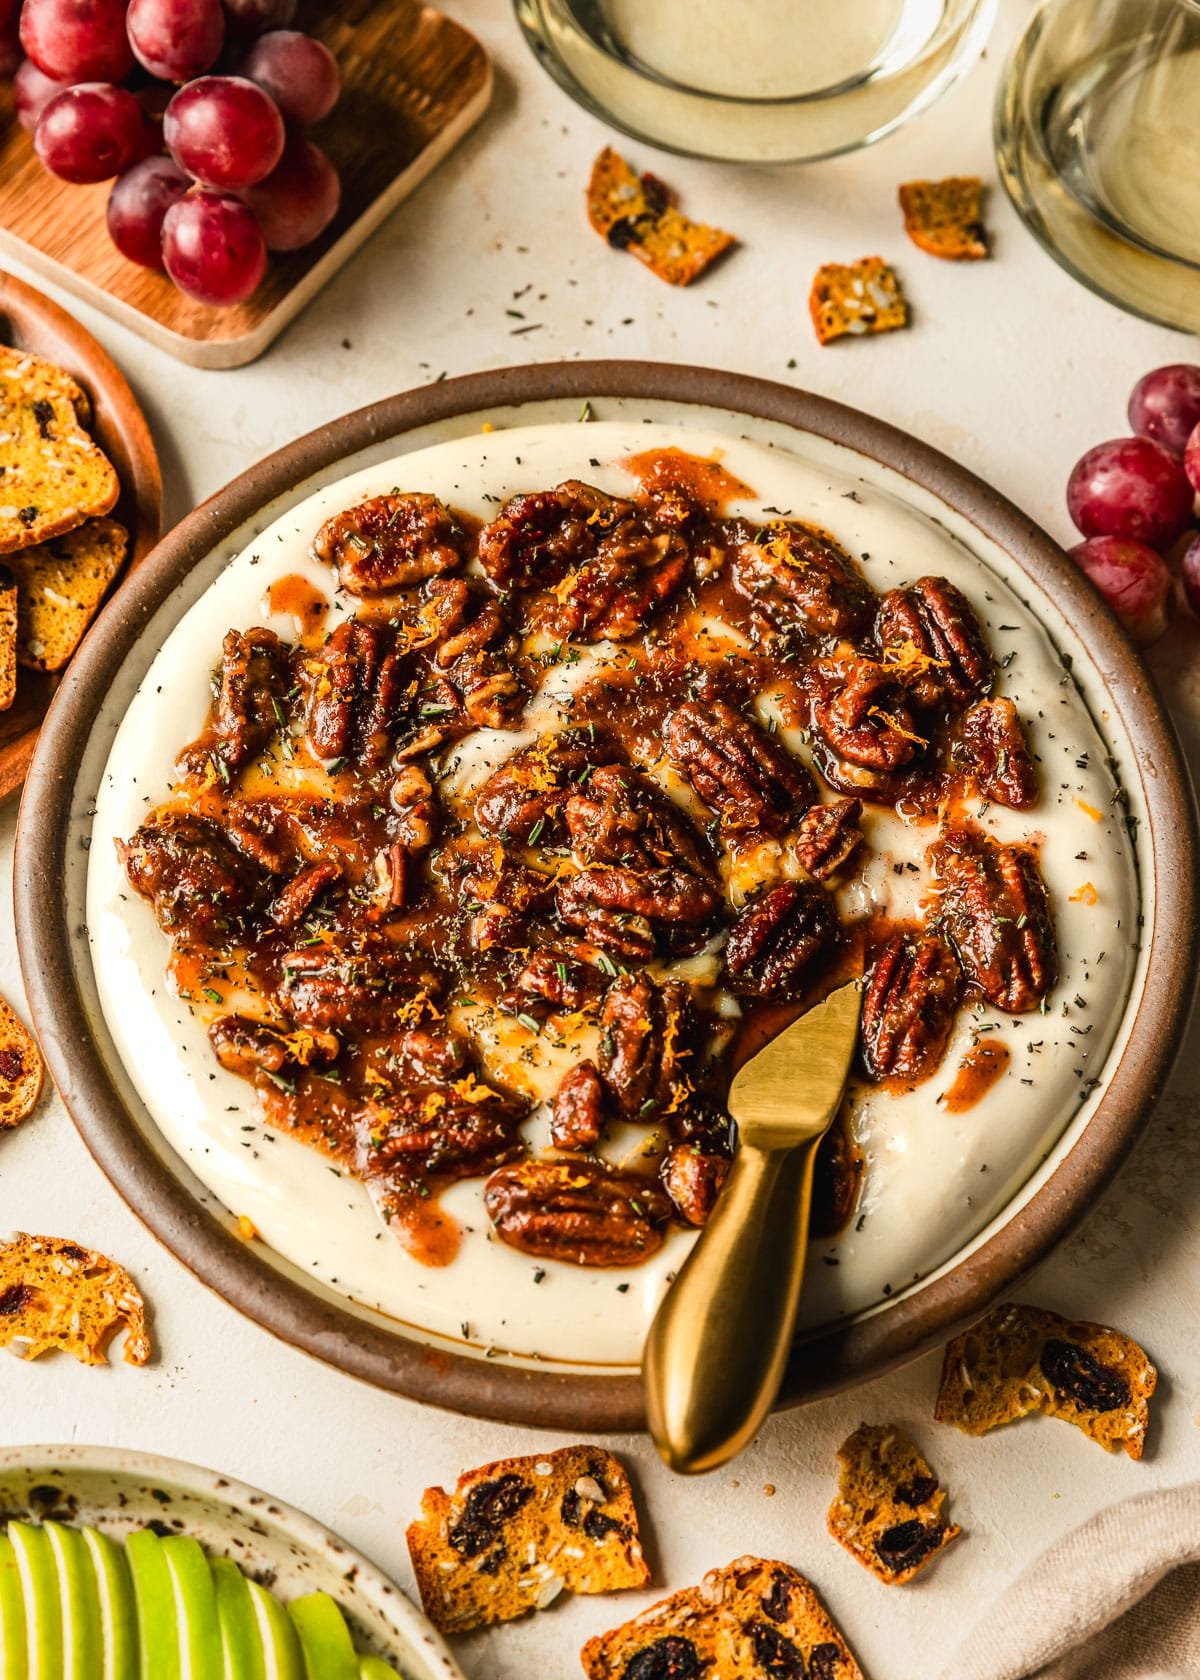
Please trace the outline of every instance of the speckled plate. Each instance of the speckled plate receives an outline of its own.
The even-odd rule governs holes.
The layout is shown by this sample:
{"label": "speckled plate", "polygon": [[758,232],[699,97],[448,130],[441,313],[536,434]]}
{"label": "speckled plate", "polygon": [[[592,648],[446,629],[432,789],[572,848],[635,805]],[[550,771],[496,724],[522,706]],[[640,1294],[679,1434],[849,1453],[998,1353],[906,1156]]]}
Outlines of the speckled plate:
{"label": "speckled plate", "polygon": [[320,1589],[335,1597],[345,1612],[359,1649],[391,1660],[404,1680],[462,1680],[462,1675],[439,1635],[397,1587],[363,1556],[312,1519],[264,1493],[218,1473],[161,1456],[117,1448],[58,1445],[0,1449],[0,1518],[54,1519],[91,1525],[119,1538],[152,1523],[196,1538],[211,1555],[227,1555],[285,1600]]}
{"label": "speckled plate", "polygon": [[637,1366],[589,1368],[482,1352],[355,1304],[262,1245],[238,1240],[234,1215],[205,1188],[157,1129],[113,1043],[98,998],[86,924],[85,895],[91,815],[110,746],[131,698],[166,636],[234,554],[277,518],[324,485],[424,445],[528,423],[626,418],[676,421],[788,449],[815,449],[844,460],[867,485],[884,485],[981,553],[1038,613],[1075,676],[1118,768],[1135,825],[1142,944],[1137,971],[1099,1087],[1011,1200],[965,1248],[866,1312],[828,1323],[797,1340],[779,1403],[796,1404],[873,1376],[942,1340],[1022,1279],[1081,1220],[1128,1153],[1161,1089],[1189,1011],[1195,976],[1197,847],[1191,791],[1169,721],[1139,658],[1090,584],[1046,534],[989,486],[922,442],[865,414],[793,388],[712,370],[632,362],[578,362],[497,370],[403,393],[334,421],[255,466],[184,520],[119,592],[85,643],[47,720],[23,802],[16,867],[18,938],[28,994],[50,1070],[90,1149],[128,1202],[177,1256],[223,1297],[275,1333],[353,1375],[432,1404],[512,1422],[591,1432],[640,1428],[645,1414]]}

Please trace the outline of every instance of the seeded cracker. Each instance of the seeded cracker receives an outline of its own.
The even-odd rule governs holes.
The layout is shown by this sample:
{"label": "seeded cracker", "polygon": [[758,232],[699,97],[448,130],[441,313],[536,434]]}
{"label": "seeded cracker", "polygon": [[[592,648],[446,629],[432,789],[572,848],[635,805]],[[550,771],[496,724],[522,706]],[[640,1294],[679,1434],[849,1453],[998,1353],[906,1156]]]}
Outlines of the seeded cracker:
{"label": "seeded cracker", "polygon": [[[3,448],[3,471],[0,475],[0,554],[8,554],[71,531],[90,518],[107,514],[118,500],[119,488],[115,469],[80,424],[74,398],[62,390],[50,392],[40,372],[28,386],[19,375],[0,380],[0,438]],[[47,394],[32,394],[42,388]]]}
{"label": "seeded cracker", "polygon": [[592,226],[614,248],[631,252],[661,279],[678,286],[692,283],[735,242],[734,236],[719,229],[688,220],[673,206],[669,189],[654,175],[639,175],[615,150],[606,147],[595,160],[587,192],[587,211]]}
{"label": "seeded cracker", "polygon": [[68,662],[127,556],[128,534],[119,523],[106,518],[90,520],[74,531],[8,556],[6,564],[16,577],[18,588],[18,663],[46,671],[58,671]]}
{"label": "seeded cracker", "polygon": [[801,1676],[808,1680],[862,1680],[861,1672],[841,1633],[824,1608],[811,1584],[789,1565],[748,1556],[706,1574],[699,1586],[682,1590],[619,1627],[588,1641],[580,1656],[588,1680],[752,1680],[776,1680],[782,1676]]}
{"label": "seeded cracker", "polygon": [[953,177],[938,181],[917,181],[901,184],[898,194],[906,232],[914,244],[933,255],[946,260],[982,260],[990,255],[987,233],[982,221],[983,184],[978,177]]}
{"label": "seeded cracker", "polygon": [[27,1118],[36,1105],[43,1085],[43,1064],[38,1046],[30,1032],[4,999],[0,997],[0,1131],[13,1128]]}
{"label": "seeded cracker", "polygon": [[17,589],[15,577],[8,567],[0,563],[0,713],[11,708],[16,695],[17,660]]}
{"label": "seeded cracker", "polygon": [[548,1607],[563,1589],[592,1594],[643,1586],[650,1579],[638,1535],[638,1520],[628,1479],[618,1460],[598,1448],[578,1445],[542,1455],[498,1461],[461,1475],[452,1495],[436,1486],[423,1494],[421,1517],[407,1530],[407,1542],[425,1613],[441,1631],[456,1634]]}
{"label": "seeded cracker", "polygon": [[31,401],[40,398],[60,398],[70,402],[82,427],[91,428],[92,408],[88,395],[71,375],[55,364],[22,350],[0,344],[0,409],[13,401],[18,390]]}
{"label": "seeded cracker", "polygon": [[926,1460],[904,1431],[894,1426],[863,1425],[837,1451],[840,1467],[839,1492],[828,1513],[829,1532],[848,1552],[886,1584],[906,1584],[962,1531],[941,1514],[946,1495]]}
{"label": "seeded cracker", "polygon": [[151,1353],[143,1300],[128,1273],[100,1254],[63,1239],[18,1234],[12,1242],[0,1245],[0,1347],[14,1346],[20,1356],[30,1360],[52,1349],[64,1349],[89,1366],[105,1364],[107,1343],[120,1328],[128,1328],[123,1354],[126,1364],[145,1365]]}
{"label": "seeded cracker", "polygon": [[1141,1459],[1148,1420],[1148,1403],[1156,1387],[1157,1372],[1139,1345],[1118,1331],[1097,1324],[1070,1321],[1048,1311],[1029,1306],[1012,1305],[996,1308],[973,1328],[947,1345],[935,1413],[936,1420],[950,1423],[976,1436],[1037,1411],[1071,1422],[1110,1451],[1120,1445],[1132,1459]]}
{"label": "seeded cracker", "polygon": [[862,259],[851,265],[825,264],[815,274],[810,296],[810,312],[819,342],[823,345],[843,336],[864,336],[903,328],[908,322],[908,309],[899,278],[879,256]]}

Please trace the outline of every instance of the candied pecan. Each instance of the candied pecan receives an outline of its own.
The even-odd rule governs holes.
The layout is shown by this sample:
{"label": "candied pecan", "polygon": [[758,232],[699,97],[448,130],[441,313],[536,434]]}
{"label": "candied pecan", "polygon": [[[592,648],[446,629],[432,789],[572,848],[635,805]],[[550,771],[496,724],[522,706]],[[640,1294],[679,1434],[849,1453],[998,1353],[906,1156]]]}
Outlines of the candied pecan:
{"label": "candied pecan", "polygon": [[739,913],[731,928],[725,952],[725,963],[734,991],[757,996],[787,996],[803,990],[808,970],[814,959],[832,945],[837,935],[838,921],[833,902],[818,885],[794,882],[781,884],[758,893]]}
{"label": "candied pecan", "polygon": [[397,1027],[405,1002],[418,993],[440,996],[444,983],[436,970],[389,940],[374,936],[348,948],[331,940],[289,951],[281,960],[280,1001],[296,1023],[316,1029],[328,1029],[344,1024],[359,1034],[382,1033]]}
{"label": "candied pecan", "polygon": [[494,1480],[476,1484],[469,1492],[462,1511],[447,1533],[448,1543],[464,1557],[471,1558],[483,1554],[499,1539],[502,1526],[522,1509],[533,1495],[534,1489],[517,1474],[509,1472]]}
{"label": "candied pecan", "polygon": [[653,610],[672,595],[684,581],[690,554],[676,533],[649,528],[642,519],[628,519],[602,539],[594,555],[560,581],[552,592],[554,607],[540,616],[545,629],[554,635],[579,640],[626,639],[640,633]]}
{"label": "candied pecan", "polygon": [[498,1169],[487,1182],[484,1202],[498,1235],[510,1246],[535,1257],[591,1266],[627,1266],[644,1260],[660,1247],[671,1210],[667,1197],[654,1182],[636,1174],[619,1172],[597,1162],[524,1161]]}
{"label": "candied pecan", "polygon": [[[813,703],[813,721],[822,738],[839,758],[873,771],[891,772],[908,764],[928,742],[917,734],[912,716],[902,698],[893,671],[872,661],[861,659],[850,662],[825,661],[813,675],[825,690]],[[837,670],[841,679],[829,688],[828,679]]]}
{"label": "candied pecan", "polygon": [[702,1680],[708,1665],[702,1663],[695,1644],[685,1637],[674,1635],[657,1639],[640,1649],[630,1658],[623,1671],[622,1680]]}
{"label": "candied pecan", "polygon": [[850,557],[832,538],[803,524],[777,521],[734,549],[733,574],[738,588],[780,629],[801,628],[822,636],[852,637],[866,625],[874,595]]}
{"label": "candied pecan", "polygon": [[331,885],[341,877],[341,868],[337,863],[326,860],[307,863],[288,881],[271,905],[269,911],[270,918],[279,928],[290,929],[302,921],[318,897]]}
{"label": "candied pecan", "polygon": [[369,768],[381,763],[390,749],[390,738],[405,708],[407,689],[402,658],[396,649],[394,634],[385,626],[352,619],[341,624],[308,663],[305,673],[308,690],[307,731],[315,755],[326,762],[346,759]]}
{"label": "candied pecan", "polygon": [[410,851],[419,852],[426,850],[432,843],[436,833],[438,812],[431,781],[423,769],[413,763],[402,763],[397,770],[389,792],[389,800],[400,819],[397,828],[401,841]]}
{"label": "candied pecan", "polygon": [[117,855],[134,890],[152,902],[159,925],[165,933],[193,944],[222,944],[239,932],[263,898],[261,872],[233,848],[220,827],[209,819],[167,810],[151,818],[126,842],[116,841]]}
{"label": "candied pecan", "polygon": [[287,874],[294,864],[294,845],[286,824],[279,810],[267,800],[230,800],[225,807],[223,818],[226,835],[235,848],[244,856],[270,874],[278,875]]}
{"label": "candied pecan", "polygon": [[602,531],[637,512],[632,503],[615,499],[579,481],[568,481],[554,489],[518,495],[506,502],[497,517],[481,529],[478,545],[479,558],[487,575],[497,584],[507,587],[535,587],[555,583],[570,566],[594,553]]}
{"label": "candied pecan", "polygon": [[679,925],[683,935],[709,919],[718,902],[716,891],[700,878],[686,871],[662,869],[644,872],[619,866],[596,866],[560,882],[556,894],[557,911],[563,922],[580,930],[585,937],[604,948],[632,956],[646,953],[647,937],[652,951],[657,940],[656,924],[667,933]]}
{"label": "candied pecan", "polygon": [[881,1562],[889,1572],[897,1574],[911,1568],[932,1552],[942,1547],[946,1524],[938,1523],[927,1526],[915,1518],[885,1530],[874,1542],[874,1548]]}
{"label": "candied pecan", "polygon": [[864,990],[861,1025],[862,1052],[869,1074],[876,1079],[894,1077],[915,1083],[928,1077],[941,1062],[952,1029],[962,978],[954,953],[940,939],[929,935],[913,940],[899,933],[889,939],[873,965]]}
{"label": "candied pecan", "polygon": [[340,1048],[339,1040],[333,1032],[301,1030],[284,1033],[257,1019],[235,1014],[217,1018],[209,1028],[208,1035],[219,1062],[229,1071],[250,1079],[258,1072],[278,1078],[299,1068],[327,1066],[337,1058]]}
{"label": "candied pecan", "polygon": [[340,585],[354,595],[367,596],[394,590],[461,567],[465,552],[465,534],[452,513],[434,496],[421,493],[394,493],[371,498],[330,518],[320,527],[312,547],[317,560],[336,566]]}
{"label": "candied pecan", "polygon": [[1035,804],[1038,794],[1037,773],[1025,739],[1019,715],[1012,701],[1002,697],[977,702],[962,715],[951,753],[953,763],[967,771],[985,798],[1016,810]]}
{"label": "candied pecan", "polygon": [[583,790],[572,793],[564,809],[568,839],[578,860],[586,865],[613,864],[640,870],[681,869],[715,885],[717,879],[708,851],[692,823],[654,783],[627,765],[608,764],[594,769]]}
{"label": "candied pecan", "polygon": [[602,950],[629,960],[648,960],[654,953],[656,940],[654,927],[646,916],[606,906],[588,894],[585,884],[592,878],[585,874],[559,884],[556,895],[556,905],[561,921],[577,930],[585,940]]}
{"label": "candied pecan", "polygon": [[270,629],[255,628],[242,632],[230,629],[224,637],[218,694],[213,725],[218,754],[230,770],[241,768],[265,745],[284,719],[280,699],[287,689],[287,647]]}
{"label": "candied pecan", "polygon": [[550,1141],[556,1149],[573,1151],[588,1150],[600,1139],[604,1125],[605,1090],[594,1063],[584,1059],[563,1077],[554,1098],[550,1126]]}
{"label": "candied pecan", "polygon": [[924,707],[947,706],[957,711],[989,692],[993,678],[993,664],[974,610],[960,591],[945,578],[926,576],[907,587],[890,591],[880,603],[875,629],[888,668],[901,680],[917,705]]}
{"label": "candied pecan", "polygon": [[534,952],[518,974],[514,984],[502,999],[503,1006],[515,1012],[548,1008],[575,1011],[589,1003],[599,991],[599,974],[595,968],[553,947],[545,947]]}
{"label": "candied pecan", "polygon": [[845,865],[864,839],[858,824],[863,809],[859,798],[842,798],[827,804],[814,804],[805,814],[796,832],[794,845],[795,855],[808,874],[820,881],[825,881]]}
{"label": "candied pecan", "polygon": [[1041,1371],[1059,1398],[1072,1401],[1083,1410],[1105,1413],[1130,1405],[1132,1396],[1128,1384],[1120,1373],[1102,1364],[1090,1351],[1075,1343],[1051,1336],[1043,1344],[1038,1361]]}
{"label": "candied pecan", "polygon": [[434,664],[452,686],[468,718],[479,727],[503,728],[524,703],[528,694],[512,667],[519,649],[518,637],[508,628],[500,604],[462,579],[435,580],[429,589],[442,615],[443,633],[434,654]]}
{"label": "candied pecan", "polygon": [[521,1157],[526,1151],[518,1130],[527,1113],[526,1106],[469,1077],[453,1085],[406,1083],[403,1087],[367,1103],[355,1118],[356,1164],[376,1198],[382,1202],[430,1176],[448,1181],[481,1175]]}
{"label": "candied pecan", "polygon": [[466,1060],[466,1047],[463,1040],[450,1032],[414,1027],[401,1032],[392,1040],[391,1050],[399,1064],[400,1071],[407,1077],[430,1081],[449,1078],[463,1070]]}
{"label": "candied pecan", "polygon": [[721,1155],[705,1154],[691,1144],[676,1144],[667,1153],[660,1170],[662,1183],[678,1216],[687,1224],[699,1227],[706,1223],[719,1195],[730,1166],[729,1157]]}
{"label": "candied pecan", "polygon": [[691,1088],[686,1072],[695,1049],[696,1027],[690,991],[683,982],[671,981],[660,987],[643,974],[616,980],[606,995],[600,1019],[600,1074],[623,1114],[630,1119],[647,1119],[678,1107]]}
{"label": "candied pecan", "polygon": [[938,897],[940,923],[966,974],[993,1005],[1013,1014],[1034,1010],[1057,980],[1057,948],[1047,893],[1033,855],[1023,848],[1001,844],[977,830],[961,827],[947,831],[928,851]]}
{"label": "candied pecan", "polygon": [[404,907],[408,894],[410,869],[408,850],[402,842],[397,841],[376,853],[371,865],[369,915],[376,920]]}
{"label": "candied pecan", "polygon": [[688,701],[667,717],[663,732],[664,745],[672,762],[681,770],[701,799],[719,814],[724,827],[730,830],[762,829],[779,833],[816,795],[807,770],[753,721],[721,699],[704,704]]}
{"label": "candied pecan", "polygon": [[524,914],[531,910],[547,908],[553,899],[555,883],[552,877],[545,875],[511,857],[498,842],[483,849],[467,852],[456,881],[459,898],[467,907],[498,906],[508,912]]}
{"label": "candied pecan", "polygon": [[833,1237],[843,1230],[853,1211],[864,1170],[864,1157],[848,1136],[843,1117],[839,1114],[819,1143],[815,1157],[810,1219],[810,1233],[813,1238]]}
{"label": "candied pecan", "polygon": [[548,735],[515,753],[484,782],[476,797],[474,811],[477,824],[485,832],[516,840],[548,843],[561,836],[560,820],[568,796],[606,756],[607,748],[584,731],[568,731],[558,735]]}

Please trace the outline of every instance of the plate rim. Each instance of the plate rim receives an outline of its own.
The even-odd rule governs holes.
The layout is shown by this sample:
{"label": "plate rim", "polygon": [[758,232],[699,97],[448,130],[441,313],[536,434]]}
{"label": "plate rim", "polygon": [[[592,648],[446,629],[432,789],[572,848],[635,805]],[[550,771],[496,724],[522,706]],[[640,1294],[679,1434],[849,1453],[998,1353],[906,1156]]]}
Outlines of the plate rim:
{"label": "plate rim", "polygon": [[515,1424],[604,1433],[645,1428],[640,1378],[542,1370],[459,1354],[374,1322],[284,1276],[196,1200],[145,1141],[108,1079],[75,983],[76,951],[61,890],[74,775],[90,730],[93,706],[177,579],[271,500],[366,447],[462,415],[538,402],[608,397],[670,402],[739,412],[841,443],[929,491],[997,543],[1086,636],[1097,673],[1134,750],[1126,775],[1137,774],[1147,814],[1146,863],[1154,894],[1145,979],[1126,1041],[1096,1110],[1054,1171],[998,1231],[934,1281],[865,1317],[810,1333],[794,1345],[777,1404],[785,1407],[832,1394],[911,1359],[946,1337],[1016,1285],[1070,1233],[1106,1187],[1143,1129],[1169,1071],[1188,1018],[1195,981],[1186,956],[1197,935],[1200,875],[1194,795],[1172,725],[1142,661],[1091,584],[1035,522],[968,469],[888,423],[820,395],[745,375],[684,364],[602,360],[530,364],[465,375],[391,396],[328,422],[267,456],[206,500],[161,541],[98,618],[47,716],[21,804],[14,883],[19,953],[31,1010],[51,1072],[84,1142],[123,1199],[176,1258],[230,1304],[284,1340],[374,1385],[447,1409]]}

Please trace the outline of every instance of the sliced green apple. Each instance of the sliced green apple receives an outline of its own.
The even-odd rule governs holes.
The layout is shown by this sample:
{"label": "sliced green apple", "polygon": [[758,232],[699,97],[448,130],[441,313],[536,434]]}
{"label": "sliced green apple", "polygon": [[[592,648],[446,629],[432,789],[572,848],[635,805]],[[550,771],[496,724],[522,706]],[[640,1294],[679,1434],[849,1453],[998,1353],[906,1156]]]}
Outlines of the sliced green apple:
{"label": "sliced green apple", "polygon": [[396,1672],[392,1666],[381,1658],[371,1655],[360,1655],[359,1660],[359,1680],[397,1680]]}
{"label": "sliced green apple", "polygon": [[126,1543],[126,1553],[134,1590],[138,1636],[140,1680],[181,1680],[179,1631],[172,1578],[163,1551],[163,1540],[150,1529],[130,1533]]}
{"label": "sliced green apple", "polygon": [[11,1521],[7,1527],[20,1578],[27,1637],[28,1680],[62,1680],[63,1664],[62,1626],[57,1571],[49,1537],[44,1529],[19,1521]]}
{"label": "sliced green apple", "polygon": [[79,1529],[48,1521],[44,1526],[53,1554],[58,1577],[63,1647],[63,1680],[96,1680],[100,1674],[103,1644],[98,1587],[90,1553]]}
{"label": "sliced green apple", "polygon": [[288,1611],[300,1637],[306,1668],[307,1680],[359,1680],[357,1655],[346,1622],[336,1601],[327,1593],[318,1591],[300,1597],[288,1604]]}
{"label": "sliced green apple", "polygon": [[175,1535],[163,1539],[162,1548],[174,1592],[176,1616],[179,1629],[181,1680],[223,1680],[224,1666],[220,1628],[214,1585],[208,1559],[197,1541],[187,1536]]}
{"label": "sliced green apple", "polygon": [[274,1596],[252,1580],[246,1580],[262,1644],[266,1680],[306,1680],[305,1660],[297,1631],[284,1608]]}
{"label": "sliced green apple", "polygon": [[28,1666],[24,1604],[20,1576],[12,1545],[6,1534],[0,1533],[0,1680],[27,1680]]}
{"label": "sliced green apple", "polygon": [[266,1680],[263,1646],[247,1580],[238,1565],[230,1558],[218,1557],[210,1561],[222,1643],[224,1680]]}
{"label": "sliced green apple", "polygon": [[108,1535],[91,1528],[83,1528],[80,1532],[90,1558],[96,1581],[100,1617],[102,1661],[99,1673],[103,1680],[139,1680],[137,1610],[129,1567],[122,1546]]}

